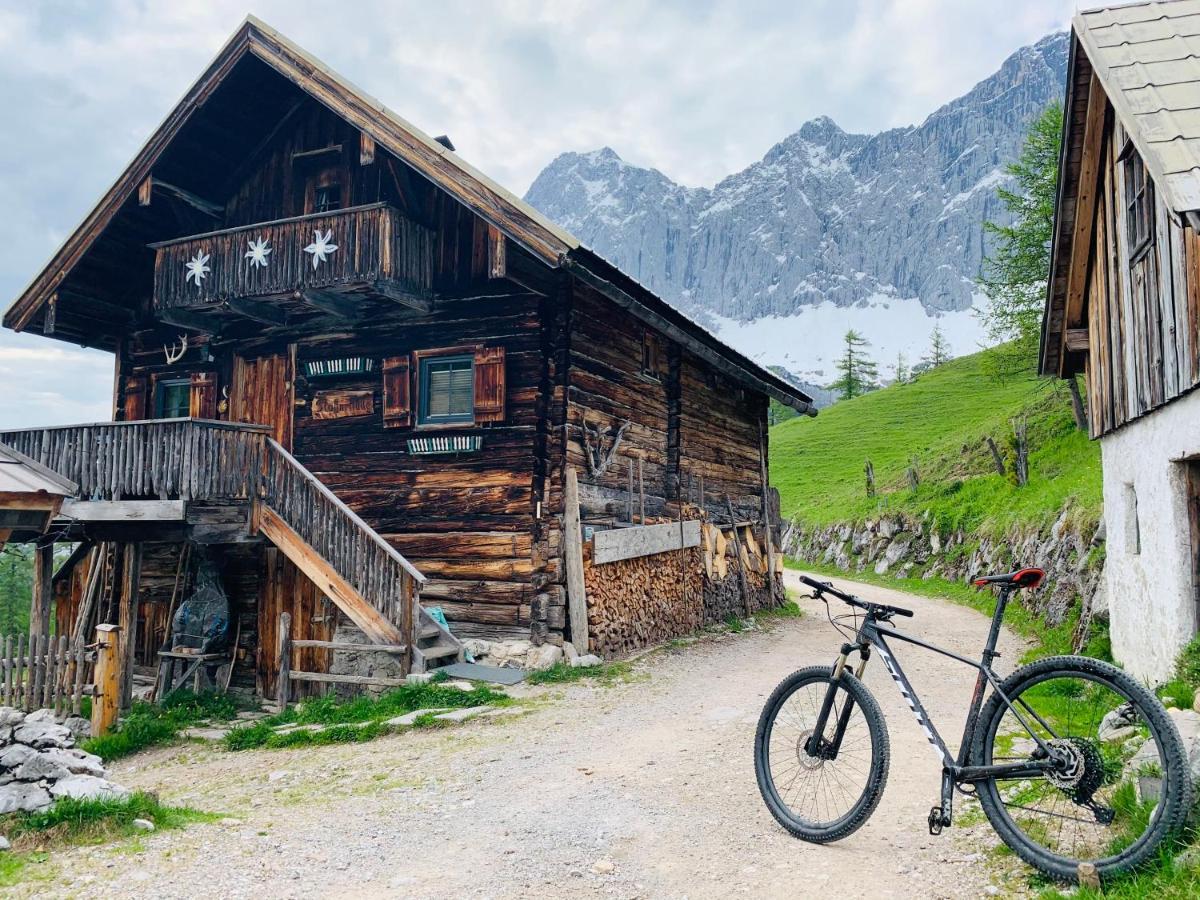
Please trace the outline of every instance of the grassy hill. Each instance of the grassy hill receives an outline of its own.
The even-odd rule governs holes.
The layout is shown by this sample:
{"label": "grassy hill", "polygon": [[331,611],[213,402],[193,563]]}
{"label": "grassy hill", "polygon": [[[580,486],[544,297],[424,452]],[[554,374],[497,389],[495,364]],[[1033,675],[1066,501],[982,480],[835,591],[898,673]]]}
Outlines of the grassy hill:
{"label": "grassy hill", "polygon": [[[909,383],[892,386],[824,409],[815,419],[801,418],[784,422],[770,430],[771,480],[780,490],[784,515],[812,525],[860,519],[891,509],[920,515],[928,511],[942,527],[1001,534],[1010,524],[1048,524],[1069,503],[1078,524],[1089,525],[1099,520],[1101,493],[1099,446],[1074,426],[1066,384],[1028,376],[995,377],[987,360],[993,350],[951,361]],[[983,437],[990,434],[1006,455],[1014,416],[1026,415],[1030,450],[1030,480],[1023,488],[997,473]],[[877,496],[866,497],[864,467],[867,458],[874,464]],[[915,456],[922,484],[912,492],[904,473]]]}

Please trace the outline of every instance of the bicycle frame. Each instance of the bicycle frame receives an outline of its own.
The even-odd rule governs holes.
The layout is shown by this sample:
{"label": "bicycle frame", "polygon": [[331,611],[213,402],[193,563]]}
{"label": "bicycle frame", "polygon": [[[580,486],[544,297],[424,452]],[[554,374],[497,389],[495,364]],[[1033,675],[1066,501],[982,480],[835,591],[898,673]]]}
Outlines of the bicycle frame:
{"label": "bicycle frame", "polygon": [[[901,632],[880,622],[873,608],[867,611],[852,643],[845,643],[834,667],[833,679],[805,748],[809,754],[836,759],[853,707],[848,701],[839,713],[833,738],[827,741],[824,736],[840,681],[851,653],[857,650],[861,660],[855,672],[856,677],[861,677],[872,647],[876,649],[943,766],[941,826],[950,824],[953,787],[993,778],[1018,779],[1040,777],[1055,766],[1055,754],[1004,694],[991,664],[999,654],[995,651],[1005,609],[1014,589],[1007,585],[1001,587],[982,657],[979,662]],[[976,669],[978,673],[957,759],[952,755],[885,639],[892,638],[927,649]],[[986,688],[989,683],[1045,755],[1044,759],[997,765],[967,765]],[[1022,703],[1027,714],[1054,736],[1054,730],[1026,704]],[[935,824],[931,815],[931,830]]]}

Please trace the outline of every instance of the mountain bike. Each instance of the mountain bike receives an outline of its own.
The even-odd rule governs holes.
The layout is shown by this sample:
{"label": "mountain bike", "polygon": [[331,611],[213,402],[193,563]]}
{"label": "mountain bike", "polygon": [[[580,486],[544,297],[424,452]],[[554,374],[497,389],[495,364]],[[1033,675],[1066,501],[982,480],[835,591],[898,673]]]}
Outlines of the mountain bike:
{"label": "mountain bike", "polygon": [[[784,679],[769,697],[756,729],[755,764],[759,788],[770,812],[792,835],[818,844],[843,839],[861,827],[875,810],[887,780],[890,757],[889,737],[881,709],[861,678],[872,651],[877,651],[942,764],[940,801],[927,815],[929,833],[935,835],[952,824],[954,792],[975,797],[1002,840],[1023,860],[1059,881],[1107,879],[1145,863],[1183,828],[1191,803],[1192,784],[1184,746],[1169,715],[1151,692],[1117,667],[1082,656],[1054,656],[1023,666],[1001,681],[992,667],[1006,605],[1017,590],[1038,588],[1044,577],[1042,569],[1030,568],[974,580],[976,585],[1000,588],[981,660],[977,662],[897,630],[892,619],[913,616],[912,610],[863,600],[805,575],[800,578],[826,606],[829,621],[846,639],[833,666],[803,668]],[[957,757],[952,755],[889,646],[892,638],[947,656],[978,671]],[[848,604],[852,611],[835,617],[829,609],[829,596]]]}

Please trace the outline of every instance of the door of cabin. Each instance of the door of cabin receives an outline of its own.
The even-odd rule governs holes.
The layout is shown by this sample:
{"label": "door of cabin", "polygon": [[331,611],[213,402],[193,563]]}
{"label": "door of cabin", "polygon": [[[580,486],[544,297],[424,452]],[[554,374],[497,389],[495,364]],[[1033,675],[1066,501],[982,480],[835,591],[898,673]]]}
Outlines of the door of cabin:
{"label": "door of cabin", "polygon": [[294,393],[295,345],[291,345],[285,353],[251,357],[235,356],[230,394],[230,420],[265,425],[272,428],[272,437],[287,450],[292,450]]}

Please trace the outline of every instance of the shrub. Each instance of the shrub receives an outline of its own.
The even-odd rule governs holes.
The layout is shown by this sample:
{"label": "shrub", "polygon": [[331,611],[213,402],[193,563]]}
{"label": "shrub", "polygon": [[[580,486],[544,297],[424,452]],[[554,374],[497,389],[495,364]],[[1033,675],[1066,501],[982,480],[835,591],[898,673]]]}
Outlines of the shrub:
{"label": "shrub", "polygon": [[1182,650],[1177,658],[1176,665],[1176,678],[1187,684],[1194,690],[1200,690],[1200,634],[1191,640]]}

